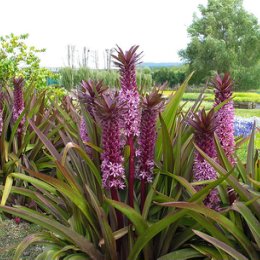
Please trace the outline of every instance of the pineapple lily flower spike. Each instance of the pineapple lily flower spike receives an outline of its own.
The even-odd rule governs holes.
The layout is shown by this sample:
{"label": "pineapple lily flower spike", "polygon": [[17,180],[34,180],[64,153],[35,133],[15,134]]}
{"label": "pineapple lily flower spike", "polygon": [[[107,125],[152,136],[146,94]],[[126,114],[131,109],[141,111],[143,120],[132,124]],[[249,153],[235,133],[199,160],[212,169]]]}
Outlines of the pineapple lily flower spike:
{"label": "pineapple lily flower spike", "polygon": [[[94,109],[95,98],[100,97],[107,89],[107,87],[103,85],[102,81],[97,81],[97,82],[89,80],[87,81],[82,80],[80,87],[81,88],[78,92],[78,97],[80,101],[84,106],[86,111],[90,114],[91,117],[95,120],[94,112],[93,107]],[[80,124],[79,129],[81,140],[84,142],[88,142],[90,141],[88,132],[87,128],[87,124],[84,116],[82,115],[80,120]],[[92,157],[92,150],[90,147],[86,146],[85,147],[87,154]]]}
{"label": "pineapple lily flower spike", "polygon": [[[122,117],[124,110],[124,105],[119,98],[118,93],[109,93],[107,94],[103,94],[98,98],[95,101],[94,111],[101,125],[102,129],[102,144],[103,152],[101,155],[102,164],[101,162],[102,182],[104,188],[110,191],[112,199],[116,201],[120,201],[118,194],[118,189],[125,189],[125,168],[124,170],[122,151],[120,136],[120,128]],[[117,218],[118,222],[118,227],[123,227],[123,219],[122,214],[118,211],[116,211]]]}
{"label": "pineapple lily flower spike", "polygon": [[4,100],[3,95],[2,88],[0,85],[0,136],[1,136],[3,128],[3,102]]}
{"label": "pineapple lily flower spike", "polygon": [[[200,110],[197,114],[193,114],[193,116],[187,120],[188,124],[194,128],[195,138],[195,142],[197,146],[201,149],[210,157],[216,161],[216,150],[214,142],[214,132],[217,126],[216,123],[216,116],[214,112],[214,108],[207,113],[206,113],[205,109]],[[217,173],[209,163],[196,151],[194,160],[193,169],[193,177],[194,181],[215,180],[217,177]],[[218,193],[216,189],[213,189],[208,195],[204,201],[204,204],[208,207],[217,210],[219,209],[220,199]],[[198,189],[202,188],[198,185]]]}
{"label": "pineapple lily flower spike", "polygon": [[[234,121],[235,121],[233,100],[230,100],[222,107],[217,111],[216,116],[216,121],[217,125],[216,129],[216,133],[219,139],[221,145],[227,157],[232,164],[236,163],[233,156],[235,150],[234,127]],[[212,82],[212,84],[215,89],[215,102],[214,106],[218,105],[222,102],[226,101],[232,97],[232,91],[234,83],[229,74],[230,73],[226,73],[223,77],[219,75],[216,75]]]}
{"label": "pineapple lily flower spike", "polygon": [[128,189],[128,196],[129,204],[132,208],[134,204],[134,189],[135,167],[135,156],[134,137],[139,136],[140,130],[141,113],[140,108],[140,98],[137,87],[136,78],[136,66],[139,62],[142,53],[137,54],[136,52],[139,46],[132,46],[129,50],[124,53],[119,46],[117,50],[117,55],[111,55],[115,59],[114,64],[119,67],[121,88],[119,95],[121,102],[125,103],[125,109],[124,120],[122,123],[123,132],[127,139],[126,142],[130,149],[129,164]]}
{"label": "pineapple lily flower spike", "polygon": [[120,143],[120,123],[124,106],[120,101],[117,93],[113,94],[102,95],[96,99],[95,104],[94,110],[97,117],[102,127],[102,142],[103,152],[101,156],[102,162],[101,168],[102,172],[102,182],[104,188],[113,190],[118,189],[125,189],[125,184],[124,180],[125,178],[125,174],[124,170],[123,163],[122,151]]}
{"label": "pineapple lily flower spike", "polygon": [[[14,100],[13,109],[13,113],[12,118],[13,116],[13,122],[17,122],[16,121],[22,113],[24,110],[24,106],[23,89],[25,82],[23,78],[22,77],[18,77],[13,79],[14,91],[13,90]],[[20,145],[23,131],[23,127],[25,122],[25,117],[23,117],[20,122],[18,126],[17,132],[18,136],[18,145]]]}
{"label": "pineapple lily flower spike", "polygon": [[141,181],[141,208],[143,209],[144,204],[146,196],[146,184],[152,181],[152,177],[154,166],[154,152],[156,140],[157,133],[156,132],[156,123],[158,116],[164,105],[165,100],[162,96],[162,93],[158,93],[160,89],[154,89],[151,93],[146,95],[143,99],[142,106],[142,110],[140,131],[140,135],[138,140],[139,148],[139,166],[137,170],[137,176]]}

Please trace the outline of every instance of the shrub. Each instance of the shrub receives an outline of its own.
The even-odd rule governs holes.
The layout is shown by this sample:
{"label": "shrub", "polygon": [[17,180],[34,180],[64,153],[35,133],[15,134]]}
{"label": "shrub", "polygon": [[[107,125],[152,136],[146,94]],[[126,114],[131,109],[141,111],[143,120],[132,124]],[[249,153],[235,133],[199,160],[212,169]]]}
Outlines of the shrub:
{"label": "shrub", "polygon": [[57,78],[52,72],[45,68],[40,67],[40,60],[37,53],[41,53],[45,52],[45,49],[38,49],[33,46],[27,46],[25,42],[29,35],[27,34],[16,36],[13,34],[0,37],[0,85],[5,86],[10,85],[14,77],[23,76],[26,80],[27,87],[33,84],[37,88],[42,88],[46,86],[47,80],[48,77]]}

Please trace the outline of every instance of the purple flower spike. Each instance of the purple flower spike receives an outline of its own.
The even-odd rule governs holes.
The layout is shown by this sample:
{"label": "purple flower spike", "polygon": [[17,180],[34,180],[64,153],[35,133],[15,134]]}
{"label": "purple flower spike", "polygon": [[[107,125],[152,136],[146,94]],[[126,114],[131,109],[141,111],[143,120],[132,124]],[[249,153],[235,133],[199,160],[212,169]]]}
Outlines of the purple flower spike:
{"label": "purple flower spike", "polygon": [[139,46],[134,46],[124,53],[118,46],[117,55],[112,55],[115,60],[115,65],[119,67],[120,71],[120,80],[121,84],[120,97],[121,101],[126,103],[126,109],[124,117],[124,124],[123,126],[125,135],[128,137],[132,135],[135,136],[139,136],[140,117],[141,119],[140,110],[140,99],[139,94],[137,89],[136,78],[136,66],[140,58],[141,54],[135,54]]}
{"label": "purple flower spike", "polygon": [[[85,109],[95,121],[94,108],[95,99],[101,96],[103,92],[105,92],[108,88],[103,85],[102,81],[90,81],[92,80],[85,81],[83,80],[81,84],[81,88],[78,92],[78,96],[79,100],[83,105]],[[90,142],[90,140],[86,123],[85,119],[82,115],[79,128],[80,132],[80,136],[83,142]],[[86,145],[85,144],[86,153],[87,151],[88,155],[92,156],[92,149]]]}
{"label": "purple flower spike", "polygon": [[[13,112],[13,121],[15,122],[19,117],[23,111],[24,109],[23,89],[25,83],[23,78],[21,77],[17,78],[14,78],[13,81],[14,89],[13,93],[14,97]],[[23,117],[23,118],[20,122],[17,130],[19,135],[20,134],[23,132],[23,126],[25,122],[25,117]]]}
{"label": "purple flower spike", "polygon": [[101,166],[103,187],[107,189],[115,188],[124,189],[125,185],[125,173],[123,165],[123,160],[121,147],[120,142],[120,123],[122,112],[124,108],[123,104],[121,104],[117,93],[113,95],[103,95],[95,101],[95,105],[94,109],[95,113],[101,124],[102,128],[102,140],[103,152],[101,156],[102,162]]}
{"label": "purple flower spike", "polygon": [[[217,124],[216,133],[219,139],[221,145],[227,157],[232,164],[236,163],[233,156],[235,151],[234,128],[234,109],[233,100],[231,100],[217,111]],[[233,82],[229,74],[227,73],[222,77],[217,74],[212,83],[215,89],[215,102],[214,106],[218,105],[222,102],[232,97]]]}
{"label": "purple flower spike", "polygon": [[3,93],[0,85],[0,135],[1,137],[3,126]]}
{"label": "purple flower spike", "polygon": [[162,98],[162,94],[159,94],[159,90],[155,90],[145,97],[143,101],[143,106],[141,120],[141,127],[140,136],[138,141],[139,147],[138,153],[139,161],[139,170],[137,174],[140,179],[146,182],[152,182],[152,177],[154,165],[154,150],[156,139],[156,122],[159,114],[164,104],[164,99]]}
{"label": "purple flower spike", "polygon": [[[87,142],[91,141],[89,139],[87,127],[86,122],[84,117],[81,117],[80,124],[80,134],[81,140],[84,142],[82,143]],[[86,151],[91,157],[92,152],[90,147],[86,145],[85,146]]]}
{"label": "purple flower spike", "polygon": [[[216,150],[214,142],[214,132],[216,128],[216,117],[213,109],[207,114],[203,108],[198,114],[194,114],[193,117],[188,120],[188,123],[194,128],[195,132],[195,142],[199,148],[203,150],[208,156],[216,160]],[[209,163],[196,151],[194,160],[193,169],[194,179],[195,181],[214,180],[217,178],[217,173]],[[220,200],[216,189],[213,189],[208,195],[204,201],[204,204],[208,207],[217,210],[219,209]],[[202,185],[197,187],[198,190],[202,188]]]}
{"label": "purple flower spike", "polygon": [[93,110],[95,98],[98,97],[107,90],[107,87],[103,85],[102,81],[90,81],[92,80],[85,81],[83,80],[81,84],[81,89],[79,92],[78,96],[80,101],[85,105],[86,110],[94,119],[94,112]]}

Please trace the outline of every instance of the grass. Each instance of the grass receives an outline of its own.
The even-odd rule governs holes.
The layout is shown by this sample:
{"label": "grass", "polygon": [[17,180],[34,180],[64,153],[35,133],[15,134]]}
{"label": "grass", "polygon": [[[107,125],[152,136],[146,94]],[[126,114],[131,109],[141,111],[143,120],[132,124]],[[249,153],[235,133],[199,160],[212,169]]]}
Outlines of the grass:
{"label": "grass", "polygon": [[[256,93],[240,92],[235,92],[234,95],[234,101],[241,102],[259,102],[260,104],[260,94]],[[197,100],[198,96],[199,98],[200,93],[184,93],[183,98],[183,100]],[[207,101],[214,101],[214,94],[210,93],[205,93],[204,96],[204,100]],[[174,93],[175,92],[170,90],[166,90],[164,91],[163,92],[164,96],[168,96]]]}
{"label": "grass", "polygon": [[[245,163],[247,158],[247,153],[248,145],[249,141],[244,144],[238,149],[237,149],[236,153],[240,159],[241,159],[243,163]],[[255,143],[255,149],[258,149],[260,152],[260,132],[257,132],[256,135],[254,145]]]}
{"label": "grass", "polygon": [[235,115],[238,116],[247,118],[252,117],[260,117],[260,109],[235,109]]}

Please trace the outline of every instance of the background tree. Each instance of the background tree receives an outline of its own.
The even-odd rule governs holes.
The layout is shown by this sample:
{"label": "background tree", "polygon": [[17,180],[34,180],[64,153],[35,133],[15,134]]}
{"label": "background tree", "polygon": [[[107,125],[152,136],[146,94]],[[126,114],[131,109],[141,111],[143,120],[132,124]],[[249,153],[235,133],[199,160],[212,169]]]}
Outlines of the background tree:
{"label": "background tree", "polygon": [[26,85],[34,84],[35,88],[46,87],[46,82],[48,77],[55,77],[48,69],[40,67],[40,59],[38,56],[39,53],[45,52],[45,49],[38,49],[32,46],[27,46],[25,42],[28,37],[28,34],[24,34],[19,36],[15,36],[14,34],[4,36],[0,37],[0,84],[3,86],[10,84],[10,82],[14,77],[21,76],[26,80]]}
{"label": "background tree", "polygon": [[[256,17],[249,13],[244,9],[242,0],[208,0],[207,6],[199,5],[200,16],[194,15],[193,22],[188,29],[188,33],[191,40],[186,49],[180,51],[179,54],[189,65],[189,71],[196,70],[196,74],[193,80],[197,84],[212,74],[213,71],[224,72],[229,71],[235,76],[235,80],[238,79],[246,83],[243,79],[244,70],[252,72],[250,74],[255,73],[256,69],[252,67],[256,66],[260,58],[260,28]],[[252,76],[246,76],[252,80]]]}

